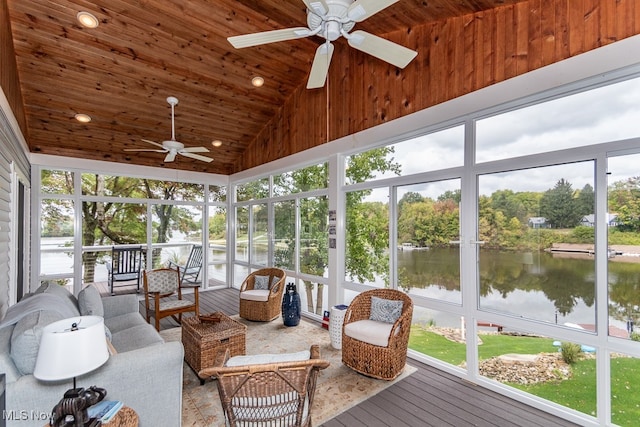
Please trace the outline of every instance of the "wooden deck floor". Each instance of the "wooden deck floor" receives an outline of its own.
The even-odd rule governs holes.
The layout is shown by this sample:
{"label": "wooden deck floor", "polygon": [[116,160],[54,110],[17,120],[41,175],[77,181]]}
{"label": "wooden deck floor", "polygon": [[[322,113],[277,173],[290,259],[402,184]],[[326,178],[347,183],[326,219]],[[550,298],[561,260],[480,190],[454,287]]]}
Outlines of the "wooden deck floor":
{"label": "wooden deck floor", "polygon": [[[409,426],[432,426],[436,427],[453,426],[458,427],[473,426],[496,427],[517,426],[521,427],[576,426],[575,424],[461,379],[415,360],[410,359],[408,363],[418,368],[417,372],[402,380],[367,400],[323,424],[326,427],[337,427],[346,426],[353,427],[392,426],[396,427]],[[200,309],[202,313],[220,311],[228,315],[238,314],[238,292],[235,288],[200,292]],[[179,326],[174,320],[165,318],[161,323],[161,329]],[[140,310],[144,314],[144,301],[141,300]]]}

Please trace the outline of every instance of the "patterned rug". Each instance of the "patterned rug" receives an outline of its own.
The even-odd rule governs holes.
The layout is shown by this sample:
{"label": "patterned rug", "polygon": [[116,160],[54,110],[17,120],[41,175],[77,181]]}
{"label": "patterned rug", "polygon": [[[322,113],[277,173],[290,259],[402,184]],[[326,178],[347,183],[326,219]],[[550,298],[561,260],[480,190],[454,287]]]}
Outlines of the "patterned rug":
{"label": "patterned rug", "polygon": [[[328,368],[320,371],[312,411],[313,425],[317,426],[376,394],[415,371],[414,367],[406,366],[403,373],[394,381],[386,381],[370,378],[356,373],[341,363],[341,350],[335,350],[331,345],[328,331],[315,324],[303,320],[297,327],[285,327],[280,318],[268,323],[250,322],[237,317],[233,317],[248,326],[246,340],[247,354],[273,353],[282,353],[306,350],[313,344],[318,344],[321,349],[321,357],[332,363]],[[182,423],[183,427],[197,427],[224,426],[224,418],[215,380],[209,380],[201,387],[199,379],[185,362],[184,366]],[[160,331],[166,341],[179,341],[181,337],[181,327]]]}

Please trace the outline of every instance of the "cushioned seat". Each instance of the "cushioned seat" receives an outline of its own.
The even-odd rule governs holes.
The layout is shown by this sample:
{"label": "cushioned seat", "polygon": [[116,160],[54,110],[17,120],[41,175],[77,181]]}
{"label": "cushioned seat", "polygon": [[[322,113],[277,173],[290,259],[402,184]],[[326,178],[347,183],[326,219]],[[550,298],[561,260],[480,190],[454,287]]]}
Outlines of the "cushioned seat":
{"label": "cushioned seat", "polygon": [[320,350],[318,345],[312,345],[309,351],[281,354],[267,354],[231,357],[228,348],[218,359],[215,367],[203,369],[199,374],[201,378],[216,376],[219,394],[225,416],[226,425],[233,427],[238,426],[267,426],[294,427],[311,425],[311,410],[314,398],[317,377],[319,370],[327,368],[330,362],[320,359]]}
{"label": "cushioned seat", "polygon": [[406,361],[410,328],[412,319],[413,303],[409,296],[403,292],[392,289],[374,289],[361,293],[355,297],[345,312],[342,334],[342,360],[345,365],[358,372],[378,379],[391,380],[395,378],[403,371]]}
{"label": "cushioned seat", "polygon": [[388,346],[393,324],[366,319],[347,324],[344,329],[344,333],[351,338],[374,345],[384,347]]}
{"label": "cushioned seat", "polygon": [[147,322],[150,322],[150,317],[153,316],[155,320],[155,326],[158,331],[160,330],[160,319],[169,316],[173,318],[179,323],[181,323],[183,313],[193,312],[196,317],[199,316],[199,295],[197,286],[189,286],[187,287],[194,290],[194,302],[183,298],[182,289],[179,270],[164,268],[144,271],[144,284],[146,316]]}
{"label": "cushioned seat", "polygon": [[270,321],[280,316],[281,310],[283,293],[286,277],[284,270],[277,268],[263,268],[252,273],[245,279],[240,288],[240,295],[239,314],[242,318],[253,321]]}

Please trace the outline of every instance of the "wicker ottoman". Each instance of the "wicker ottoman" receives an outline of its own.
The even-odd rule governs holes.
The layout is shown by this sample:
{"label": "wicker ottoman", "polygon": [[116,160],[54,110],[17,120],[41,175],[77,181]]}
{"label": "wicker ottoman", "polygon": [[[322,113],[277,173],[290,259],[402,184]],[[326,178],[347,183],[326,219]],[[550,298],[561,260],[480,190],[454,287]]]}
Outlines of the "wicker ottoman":
{"label": "wicker ottoman", "polygon": [[[229,349],[231,356],[244,355],[246,351],[245,340],[247,326],[219,312],[207,315],[217,317],[221,320],[216,322],[200,321],[200,318],[194,316],[183,319],[182,326],[182,341],[184,348],[186,362],[193,369],[196,374],[202,369],[214,366],[216,356],[220,350]],[[203,385],[205,380],[201,378],[200,381]]]}

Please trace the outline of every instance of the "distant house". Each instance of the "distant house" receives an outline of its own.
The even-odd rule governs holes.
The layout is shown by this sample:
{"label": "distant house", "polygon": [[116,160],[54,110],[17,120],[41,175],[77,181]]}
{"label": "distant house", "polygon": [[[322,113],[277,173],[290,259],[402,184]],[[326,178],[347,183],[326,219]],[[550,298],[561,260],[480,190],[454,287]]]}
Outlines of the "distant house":
{"label": "distant house", "polygon": [[[580,224],[584,226],[594,227],[595,225],[595,214],[591,214],[584,216],[581,220]],[[618,215],[617,214],[613,214],[607,213],[607,223],[609,227],[612,227],[618,225],[617,220]]]}
{"label": "distant house", "polygon": [[530,217],[528,221],[528,226],[531,228],[537,229],[544,228],[550,228],[551,226],[547,222],[547,221],[545,217]]}

